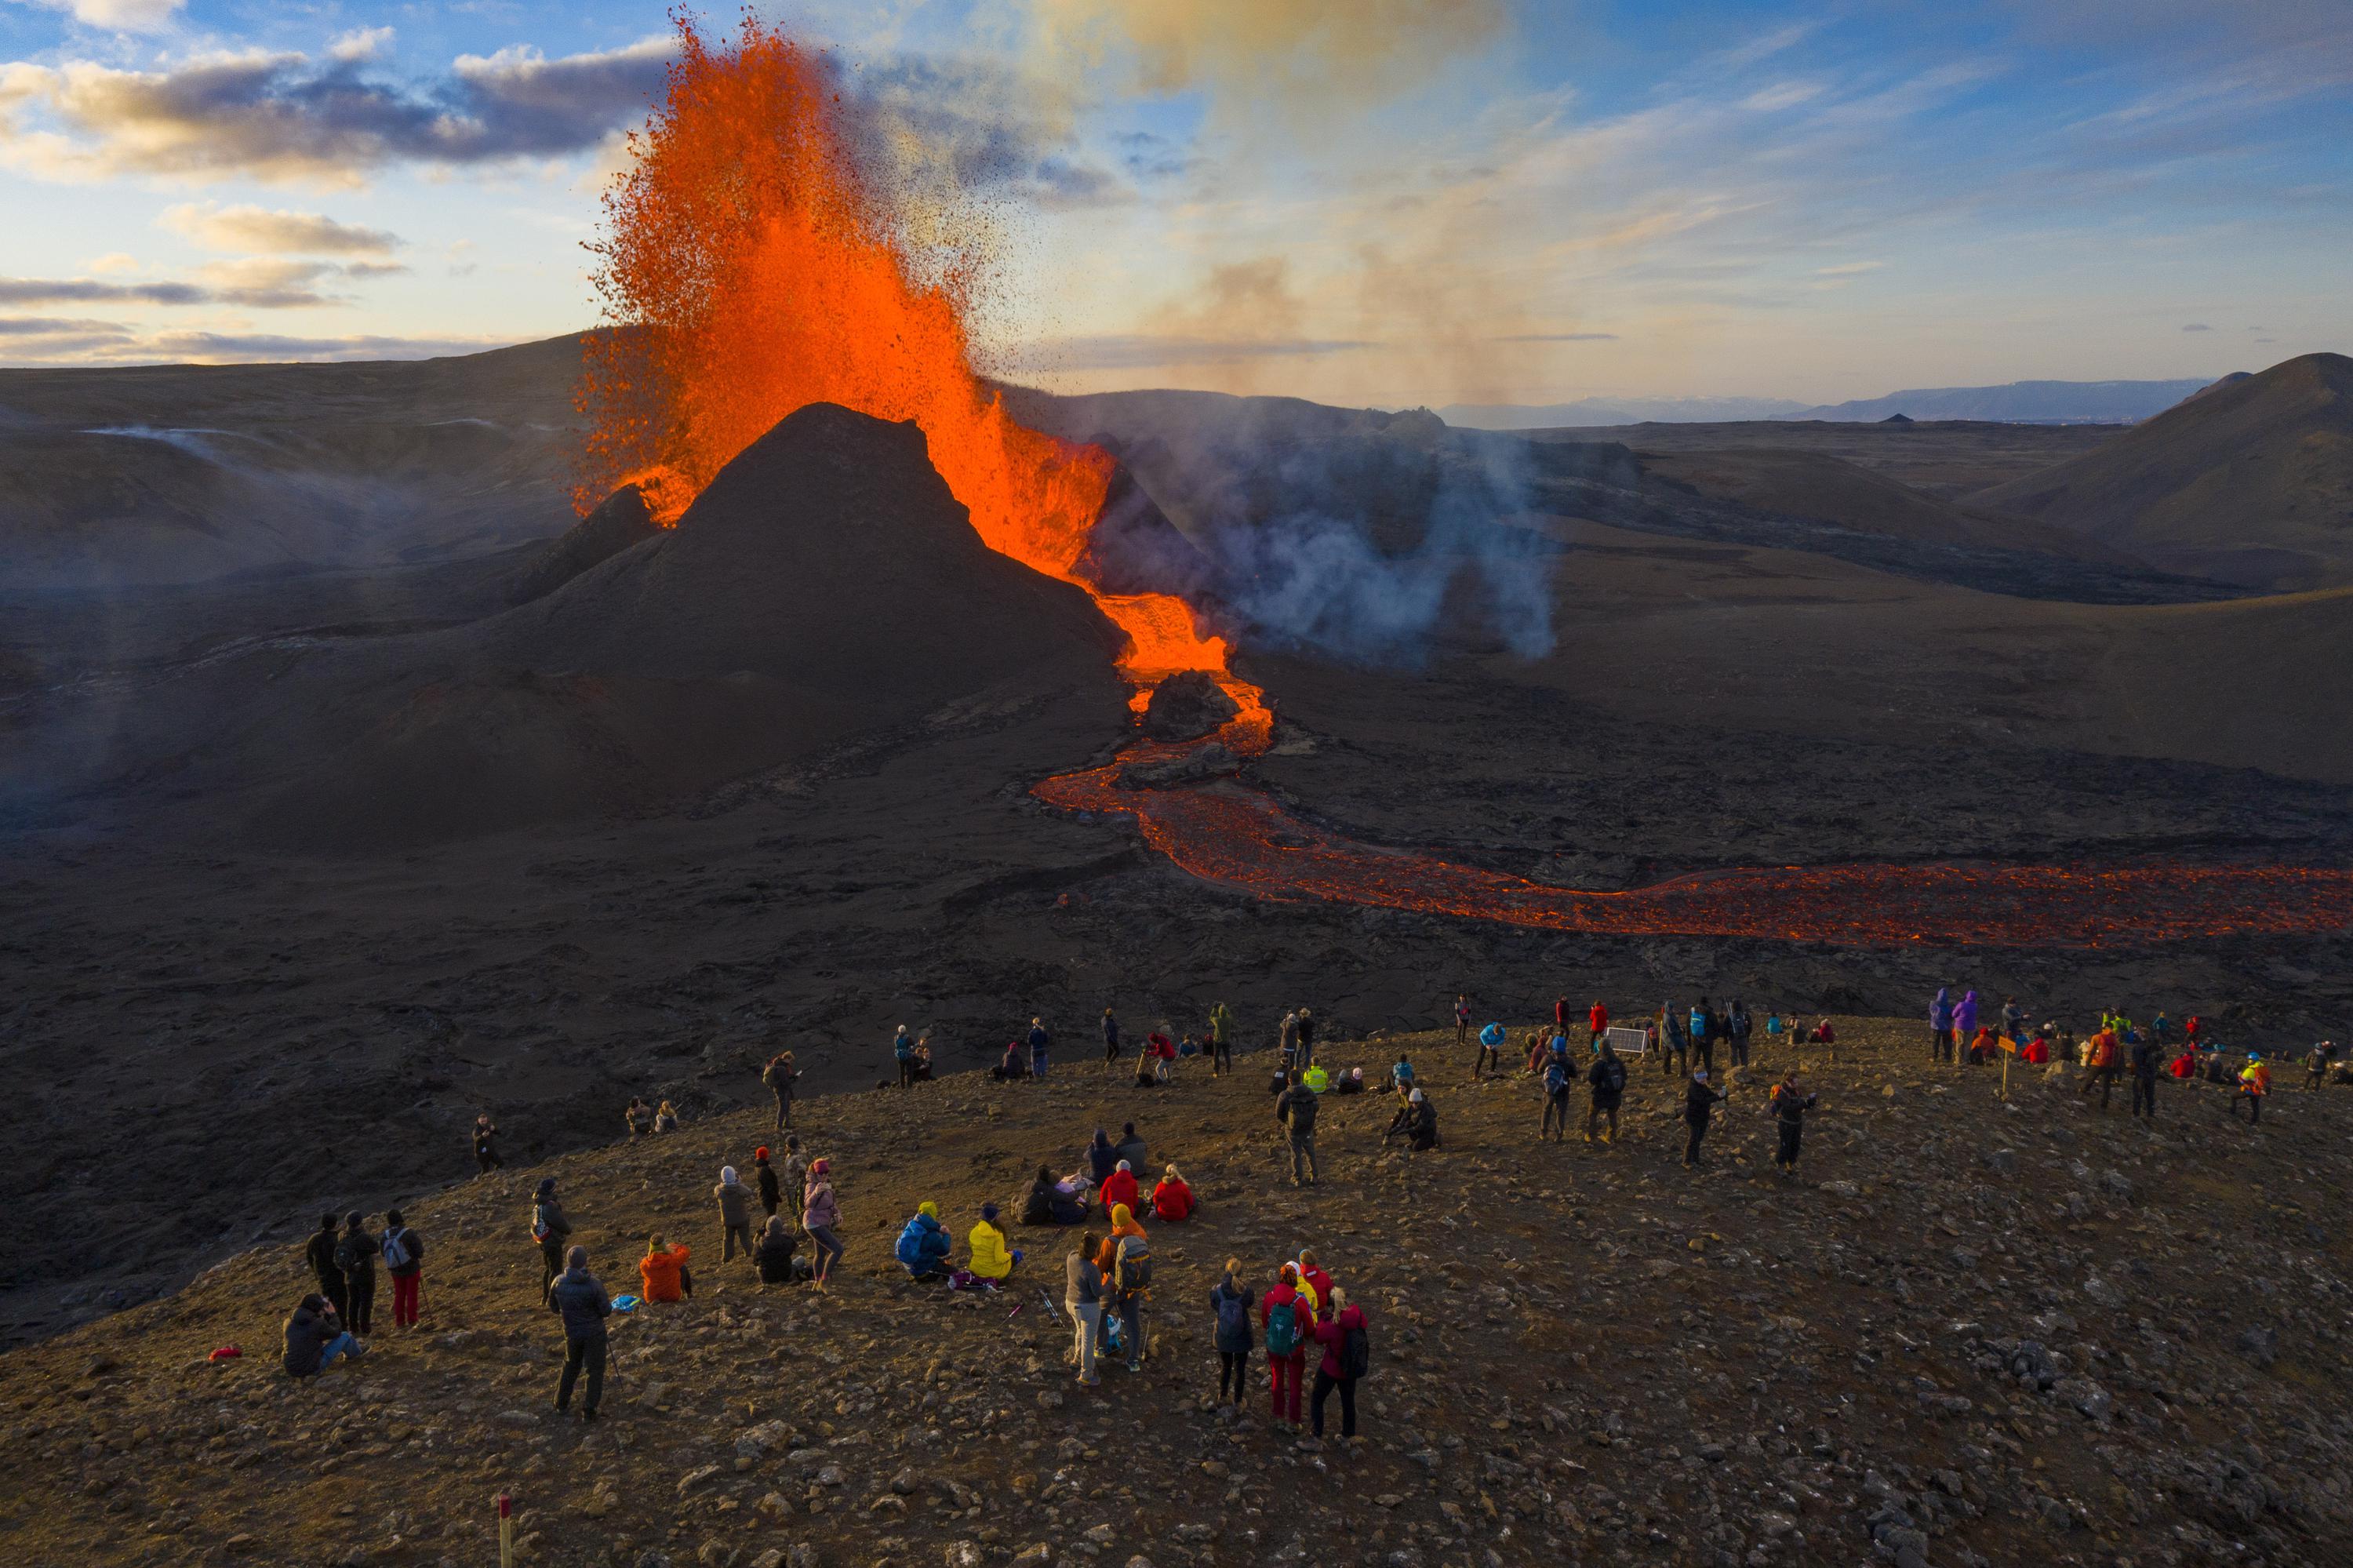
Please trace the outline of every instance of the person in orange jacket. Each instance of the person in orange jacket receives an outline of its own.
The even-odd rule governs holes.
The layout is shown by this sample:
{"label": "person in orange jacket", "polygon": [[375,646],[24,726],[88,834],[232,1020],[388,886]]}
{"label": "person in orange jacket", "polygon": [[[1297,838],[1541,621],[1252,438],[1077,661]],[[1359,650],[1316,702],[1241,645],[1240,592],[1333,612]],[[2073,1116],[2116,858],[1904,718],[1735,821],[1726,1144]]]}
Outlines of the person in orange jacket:
{"label": "person in orange jacket", "polygon": [[692,1298],[692,1280],[687,1263],[691,1251],[684,1244],[667,1245],[659,1233],[650,1235],[647,1254],[640,1261],[641,1294],[647,1302],[676,1302]]}
{"label": "person in orange jacket", "polygon": [[2231,1103],[2232,1112],[2235,1118],[2240,1103],[2249,1106],[2251,1125],[2259,1125],[2262,1104],[2271,1088],[2271,1072],[2259,1053],[2249,1052],[2246,1066],[2239,1074],[2239,1087]]}
{"label": "person in orange jacket", "polygon": [[2078,1093],[2087,1097],[2095,1086],[2100,1091],[2099,1109],[2107,1109],[2114,1083],[2117,1075],[2117,1039],[2113,1030],[2104,1027],[2087,1041],[2086,1075]]}
{"label": "person in orange jacket", "polygon": [[1152,1192],[1152,1209],[1156,1219],[1171,1223],[1182,1223],[1187,1219],[1196,1205],[1193,1192],[1174,1164],[1165,1167],[1163,1177]]}

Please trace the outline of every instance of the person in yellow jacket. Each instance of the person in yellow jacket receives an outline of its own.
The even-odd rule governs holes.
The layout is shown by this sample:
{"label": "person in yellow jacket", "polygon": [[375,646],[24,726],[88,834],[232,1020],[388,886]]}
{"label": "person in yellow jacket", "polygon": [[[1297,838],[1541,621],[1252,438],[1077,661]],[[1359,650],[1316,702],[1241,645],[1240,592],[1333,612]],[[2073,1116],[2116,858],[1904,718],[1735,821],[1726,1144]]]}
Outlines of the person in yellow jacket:
{"label": "person in yellow jacket", "polygon": [[1008,1248],[1005,1234],[997,1225],[998,1209],[993,1202],[982,1204],[980,1218],[968,1232],[969,1259],[966,1266],[973,1275],[992,1281],[1002,1281],[1011,1273],[1019,1255]]}
{"label": "person in yellow jacket", "polygon": [[2251,1125],[2259,1124],[2262,1105],[2271,1087],[2271,1073],[2259,1053],[2250,1052],[2246,1065],[2239,1075],[2239,1088],[2232,1102],[2232,1113],[2236,1116],[2240,1103],[2243,1102],[2249,1107]]}

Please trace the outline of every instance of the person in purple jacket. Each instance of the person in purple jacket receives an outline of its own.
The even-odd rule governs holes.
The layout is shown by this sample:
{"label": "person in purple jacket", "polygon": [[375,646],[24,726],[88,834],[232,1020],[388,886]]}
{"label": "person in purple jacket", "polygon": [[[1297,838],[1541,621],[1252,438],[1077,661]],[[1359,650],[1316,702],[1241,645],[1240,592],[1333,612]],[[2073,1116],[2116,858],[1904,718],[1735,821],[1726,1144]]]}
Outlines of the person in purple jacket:
{"label": "person in purple jacket", "polygon": [[1947,989],[1939,988],[1930,1004],[1928,1018],[1931,1033],[1931,1063],[1942,1063],[1954,1059],[1954,1010]]}
{"label": "person in purple jacket", "polygon": [[[1973,990],[1966,992],[1962,1000],[1954,1007],[1952,1038],[1957,1045],[1964,1044],[1974,1037],[1978,1023],[1978,1004],[1977,993]],[[1957,1062],[1959,1058],[1957,1049],[1953,1054],[1953,1059]]]}

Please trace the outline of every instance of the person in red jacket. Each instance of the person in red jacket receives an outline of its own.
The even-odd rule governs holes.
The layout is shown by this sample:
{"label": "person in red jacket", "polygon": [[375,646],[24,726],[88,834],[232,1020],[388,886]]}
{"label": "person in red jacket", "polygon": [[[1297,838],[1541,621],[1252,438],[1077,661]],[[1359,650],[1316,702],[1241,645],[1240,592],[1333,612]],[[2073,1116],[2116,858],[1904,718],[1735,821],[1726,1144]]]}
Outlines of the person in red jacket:
{"label": "person in red jacket", "polygon": [[1565,995],[1556,998],[1555,1019],[1556,1031],[1566,1032],[1569,1019],[1569,1004]]}
{"label": "person in red jacket", "polygon": [[1342,1415],[1341,1436],[1344,1439],[1356,1437],[1356,1386],[1364,1367],[1348,1365],[1348,1336],[1366,1331],[1366,1322],[1363,1309],[1348,1300],[1345,1292],[1335,1288],[1328,1304],[1332,1310],[1331,1320],[1318,1325],[1314,1335],[1324,1349],[1311,1399],[1311,1432],[1319,1438],[1323,1434],[1324,1407],[1327,1397],[1336,1386],[1340,1394]]}
{"label": "person in red jacket", "polygon": [[1588,1015],[1590,1033],[1589,1044],[1599,1040],[1608,1028],[1610,1015],[1605,1004],[1598,1000],[1590,1008]]}
{"label": "person in red jacket", "polygon": [[1124,1204],[1133,1211],[1142,1206],[1138,1201],[1139,1184],[1128,1161],[1120,1160],[1112,1174],[1103,1181],[1099,1201],[1107,1213],[1113,1205]]}
{"label": "person in red jacket", "polygon": [[1152,1192],[1152,1206],[1155,1216],[1164,1222],[1180,1223],[1187,1220],[1195,1206],[1194,1194],[1174,1164],[1165,1167],[1163,1177]]}
{"label": "person in red jacket", "polygon": [[1272,1421],[1296,1427],[1301,1424],[1302,1388],[1306,1344],[1314,1337],[1314,1309],[1299,1292],[1299,1271],[1294,1264],[1282,1264],[1279,1280],[1261,1299],[1261,1331],[1270,1371]]}
{"label": "person in red jacket", "polygon": [[1302,1285],[1313,1298],[1314,1316],[1318,1323],[1328,1321],[1331,1311],[1331,1300],[1335,1288],[1331,1276],[1318,1266],[1315,1253],[1310,1249],[1303,1249],[1298,1257],[1297,1266]]}
{"label": "person in red jacket", "polygon": [[2181,1053],[2168,1066],[2168,1072],[2178,1080],[2187,1080],[2194,1078],[2198,1073],[2195,1048],[2186,1044]]}

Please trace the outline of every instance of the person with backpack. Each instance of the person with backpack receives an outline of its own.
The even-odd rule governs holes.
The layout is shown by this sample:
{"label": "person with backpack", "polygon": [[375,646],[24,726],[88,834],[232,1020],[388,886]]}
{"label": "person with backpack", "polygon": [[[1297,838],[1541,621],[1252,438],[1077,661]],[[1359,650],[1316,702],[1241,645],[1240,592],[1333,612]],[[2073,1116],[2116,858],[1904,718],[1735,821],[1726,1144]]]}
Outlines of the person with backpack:
{"label": "person with backpack", "polygon": [[2250,1051],[2247,1054],[2246,1065],[2238,1075],[2238,1086],[2230,1102],[2231,1112],[2235,1119],[2242,1102],[2250,1107],[2250,1126],[2259,1125],[2262,1104],[2271,1088],[2271,1072],[2259,1052]]}
{"label": "person with backpack", "polygon": [[796,1097],[796,1085],[798,1075],[792,1051],[777,1053],[765,1065],[762,1076],[764,1084],[771,1089],[776,1104],[775,1131],[781,1132],[792,1126],[792,1108]]}
{"label": "person with backpack", "polygon": [[1750,1043],[1754,1022],[1742,1000],[1735,998],[1725,1022],[1731,1064],[1736,1067],[1748,1065],[1750,1057]]}
{"label": "person with backpack", "polygon": [[1662,1008],[1661,1065],[1663,1076],[1686,1070],[1690,1045],[1686,1017],[1670,1001]]}
{"label": "person with backpack", "polygon": [[310,1236],[305,1255],[322,1296],[333,1307],[340,1319],[348,1309],[348,1287],[338,1256],[340,1242],[337,1217],[331,1213],[322,1216],[320,1228]]}
{"label": "person with backpack", "polygon": [[1703,1068],[1694,1072],[1687,1086],[1683,1116],[1687,1128],[1687,1140],[1683,1162],[1685,1169],[1698,1169],[1702,1163],[1700,1157],[1702,1142],[1709,1126],[1714,1107],[1727,1097],[1709,1086],[1707,1071]]}
{"label": "person with backpack", "polygon": [[337,1243],[335,1263],[343,1276],[349,1308],[344,1319],[351,1330],[364,1338],[372,1334],[373,1307],[376,1286],[375,1266],[380,1255],[378,1239],[366,1230],[363,1213],[352,1210],[345,1217],[344,1229]]}
{"label": "person with backpack", "polygon": [[632,1139],[650,1136],[654,1129],[655,1114],[652,1107],[640,1097],[634,1096],[625,1110],[625,1124]]}
{"label": "person with backpack", "polygon": [[642,1299],[649,1303],[675,1303],[692,1298],[693,1287],[690,1266],[691,1249],[683,1244],[667,1244],[660,1232],[649,1235],[647,1252],[638,1265]]}
{"label": "person with backpack", "polygon": [[1325,1401],[1335,1386],[1339,1392],[1342,1415],[1341,1438],[1352,1439],[1356,1436],[1356,1385],[1369,1371],[1369,1345],[1366,1314],[1343,1290],[1334,1287],[1325,1304],[1324,1319],[1314,1329],[1314,1337],[1324,1349],[1311,1398],[1311,1433],[1319,1439],[1323,1435]]}
{"label": "person with backpack", "polygon": [[344,1330],[331,1302],[321,1294],[311,1294],[302,1298],[282,1327],[282,1367],[289,1376],[300,1381],[319,1374],[339,1360],[358,1359],[366,1349],[355,1336]]}
{"label": "person with backpack", "polygon": [[1272,1421],[1296,1428],[1301,1425],[1305,1343],[1313,1337],[1313,1308],[1301,1293],[1297,1266],[1287,1262],[1281,1266],[1278,1283],[1267,1290],[1261,1302],[1261,1330],[1269,1365]]}
{"label": "person with backpack", "polygon": [[894,1256],[917,1282],[944,1278],[946,1261],[953,1250],[953,1236],[941,1222],[936,1203],[925,1199],[901,1232],[894,1249]]}
{"label": "person with backpack", "polygon": [[1539,1131],[1540,1142],[1549,1133],[1556,1143],[1565,1139],[1569,1112],[1569,1097],[1576,1075],[1571,1067],[1567,1050],[1549,1052],[1542,1080],[1544,1101]]}
{"label": "person with backpack", "polygon": [[1048,1074],[1051,1039],[1050,1033],[1043,1024],[1041,1017],[1033,1016],[1027,1037],[1031,1077],[1042,1080]]}
{"label": "person with backpack", "polygon": [[1467,993],[1458,993],[1453,1009],[1458,1044],[1465,1042],[1469,1037],[1472,1012],[1470,1000]]}
{"label": "person with backpack", "polygon": [[1793,1065],[1768,1096],[1767,1107],[1777,1121],[1778,1140],[1775,1165],[1786,1176],[1793,1173],[1799,1156],[1804,1116],[1818,1104],[1818,1095],[1800,1088],[1799,1069]]}
{"label": "person with backpack", "polygon": [[1501,1063],[1501,1052],[1507,1040],[1507,1033],[1500,1021],[1492,1021],[1481,1029],[1478,1037],[1478,1054],[1474,1062],[1473,1083],[1481,1080],[1491,1068],[1498,1077],[1504,1076]]}
{"label": "person with backpack", "polygon": [[1071,1319],[1074,1330],[1073,1348],[1065,1360],[1077,1368],[1077,1380],[1082,1387],[1098,1386],[1100,1380],[1093,1368],[1103,1311],[1103,1277],[1096,1262],[1100,1239],[1089,1232],[1080,1236],[1078,1245],[1067,1255],[1064,1305]]}
{"label": "person with backpack", "polygon": [[1221,1281],[1208,1293],[1213,1314],[1214,1340],[1220,1364],[1218,1401],[1239,1414],[1246,1385],[1247,1366],[1255,1340],[1250,1315],[1255,1293],[1238,1280],[1241,1266],[1239,1258],[1228,1258]]}
{"label": "person with backpack", "polygon": [[1129,1372],[1140,1372],[1145,1347],[1144,1316],[1152,1277],[1153,1260],[1149,1243],[1139,1224],[1129,1234],[1118,1235],[1110,1282],[1116,1298]]}
{"label": "person with backpack", "polygon": [[1714,1050],[1719,1029],[1717,1016],[1707,998],[1702,997],[1694,1006],[1689,1020],[1692,1058],[1701,1072],[1712,1072]]}
{"label": "person with backpack", "polygon": [[2105,1026],[2090,1037],[2085,1064],[2088,1070],[2078,1091],[2080,1097],[2087,1097],[2095,1086],[2100,1092],[2099,1108],[2104,1111],[2107,1108],[2115,1079],[2118,1075],[2119,1048],[2116,1033]]}
{"label": "person with backpack", "polygon": [[781,1203],[781,1188],[778,1177],[771,1163],[769,1148],[760,1145],[754,1152],[755,1183],[765,1216],[775,1217]]}
{"label": "person with backpack", "polygon": [[393,1322],[396,1329],[417,1327],[420,1315],[421,1267],[425,1249],[422,1240],[405,1224],[401,1210],[388,1209],[385,1216],[385,1226],[378,1248],[392,1283]]}
{"label": "person with backpack", "polygon": [[2160,1047],[2153,1038],[2144,1036],[2137,1039],[2131,1047],[2128,1060],[2131,1078],[2131,1116],[2145,1118],[2153,1125],[2154,1114],[2154,1091],[2159,1070]]}
{"label": "person with backpack", "polygon": [[1120,1029],[1113,1010],[1107,1007],[1103,1012],[1102,1019],[1102,1032],[1105,1045],[1105,1062],[1107,1070],[1116,1064],[1120,1050]]}
{"label": "person with backpack", "polygon": [[1939,1065],[1952,1060],[1955,1054],[1954,1027],[1954,1011],[1947,988],[1939,988],[1931,1001],[1928,1012],[1932,1065]]}
{"label": "person with backpack", "polygon": [[1618,1114],[1628,1078],[1624,1062],[1605,1035],[1599,1044],[1598,1055],[1586,1075],[1590,1098],[1584,1139],[1589,1143],[1594,1141],[1597,1128],[1606,1117],[1608,1126],[1601,1141],[1613,1144],[1618,1132]]}
{"label": "person with backpack", "polygon": [[1233,1024],[1230,1010],[1222,1000],[1213,1004],[1208,1015],[1210,1055],[1213,1077],[1231,1069]]}
{"label": "person with backpack", "polygon": [[473,1151],[478,1161],[479,1174],[489,1174],[491,1171],[502,1168],[503,1162],[495,1150],[495,1140],[499,1132],[488,1112],[478,1114],[472,1135]]}
{"label": "person with backpack", "polygon": [[1293,1186],[1297,1187],[1315,1184],[1315,1127],[1320,1100],[1314,1091],[1304,1086],[1303,1074],[1295,1069],[1287,1074],[1288,1085],[1275,1102],[1275,1119],[1287,1127]]}
{"label": "person with backpack", "polygon": [[1298,1010],[1296,1032],[1297,1035],[1298,1059],[1294,1065],[1303,1070],[1314,1065],[1316,1022],[1311,1010],[1303,1006]]}
{"label": "person with backpack", "polygon": [[751,1206],[754,1201],[753,1191],[741,1183],[735,1168],[732,1164],[722,1167],[712,1192],[718,1204],[723,1224],[723,1264],[731,1261],[739,1245],[748,1258],[754,1250],[751,1231]]}
{"label": "person with backpack", "polygon": [[898,1086],[903,1089],[912,1087],[914,1082],[915,1041],[907,1024],[902,1023],[897,1026],[892,1047],[898,1075]]}
{"label": "person with backpack", "polygon": [[576,1381],[586,1372],[585,1398],[582,1414],[585,1421],[595,1421],[602,1395],[608,1345],[606,1319],[613,1309],[603,1285],[589,1272],[587,1248],[576,1245],[568,1249],[565,1271],[549,1292],[548,1307],[560,1315],[565,1340],[565,1358],[554,1406],[558,1414],[567,1414]]}
{"label": "person with backpack", "polygon": [[842,1219],[830,1177],[830,1160],[822,1158],[811,1162],[803,1198],[803,1229],[816,1248],[814,1283],[819,1293],[827,1290],[832,1266],[846,1254],[846,1247],[835,1233]]}
{"label": "person with backpack", "polygon": [[1301,1295],[1309,1304],[1314,1320],[1321,1322],[1328,1317],[1331,1299],[1335,1287],[1331,1275],[1320,1266],[1316,1254],[1313,1249],[1303,1248],[1295,1260]]}
{"label": "person with backpack", "polygon": [[798,1243],[785,1215],[776,1213],[768,1217],[754,1255],[754,1261],[763,1286],[793,1284],[795,1280],[794,1259]]}

